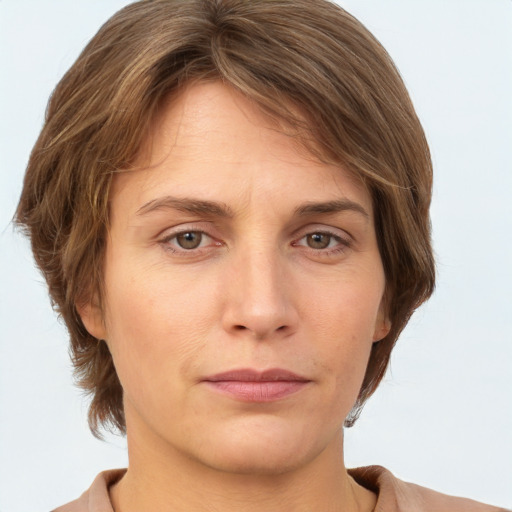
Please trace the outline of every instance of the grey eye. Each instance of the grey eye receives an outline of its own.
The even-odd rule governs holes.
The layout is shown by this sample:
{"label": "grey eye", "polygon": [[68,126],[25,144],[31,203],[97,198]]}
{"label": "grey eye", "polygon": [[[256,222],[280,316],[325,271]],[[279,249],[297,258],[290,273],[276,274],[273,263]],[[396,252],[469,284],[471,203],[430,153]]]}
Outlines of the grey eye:
{"label": "grey eye", "polygon": [[176,241],[179,246],[184,249],[193,249],[197,248],[202,243],[203,233],[198,231],[189,231],[191,232],[186,232],[176,235]]}

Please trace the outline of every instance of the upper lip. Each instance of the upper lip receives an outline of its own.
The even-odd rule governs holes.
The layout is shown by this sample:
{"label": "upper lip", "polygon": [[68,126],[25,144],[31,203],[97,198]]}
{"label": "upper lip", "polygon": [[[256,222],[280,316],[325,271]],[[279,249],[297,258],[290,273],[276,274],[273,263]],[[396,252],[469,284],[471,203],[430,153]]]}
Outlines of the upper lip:
{"label": "upper lip", "polygon": [[307,382],[311,380],[288,370],[278,368],[274,368],[262,371],[251,369],[235,369],[209,376],[204,379],[205,381],[214,382],[226,381],[255,382],[289,381],[296,381]]}

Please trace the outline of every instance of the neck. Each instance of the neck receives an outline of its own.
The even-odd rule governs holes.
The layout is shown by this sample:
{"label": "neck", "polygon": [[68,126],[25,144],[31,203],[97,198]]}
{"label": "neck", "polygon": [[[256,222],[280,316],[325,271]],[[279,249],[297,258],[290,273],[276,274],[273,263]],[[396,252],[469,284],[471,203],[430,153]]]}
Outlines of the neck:
{"label": "neck", "polygon": [[304,512],[308,511],[335,512],[360,512],[373,510],[376,500],[375,495],[357,484],[348,474],[343,463],[343,437],[342,432],[314,459],[280,474],[250,473],[244,474],[232,473],[207,466],[168,446],[164,450],[156,443],[142,443],[128,431],[129,468],[125,475],[110,491],[114,512],[133,512],[139,510],[151,510],[155,512],[204,512],[213,510],[254,512],[264,510],[268,512]]}

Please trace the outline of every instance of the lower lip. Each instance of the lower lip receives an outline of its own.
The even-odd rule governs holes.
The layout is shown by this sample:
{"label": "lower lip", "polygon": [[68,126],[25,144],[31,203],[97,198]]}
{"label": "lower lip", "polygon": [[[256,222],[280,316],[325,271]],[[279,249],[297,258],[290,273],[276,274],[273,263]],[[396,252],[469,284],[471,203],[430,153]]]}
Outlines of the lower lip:
{"label": "lower lip", "polygon": [[241,401],[250,402],[258,402],[262,403],[275,401],[291,395],[305,388],[308,383],[307,381],[205,381],[210,387],[219,392]]}

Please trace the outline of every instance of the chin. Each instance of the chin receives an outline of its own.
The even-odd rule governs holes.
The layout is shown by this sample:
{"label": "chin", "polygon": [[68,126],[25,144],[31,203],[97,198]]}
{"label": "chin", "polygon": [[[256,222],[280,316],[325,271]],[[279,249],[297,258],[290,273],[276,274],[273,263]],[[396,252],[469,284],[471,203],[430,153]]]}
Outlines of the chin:
{"label": "chin", "polygon": [[319,443],[318,438],[305,428],[287,429],[276,429],[274,425],[267,425],[258,429],[250,428],[238,428],[234,431],[219,433],[210,437],[208,442],[202,445],[198,458],[204,465],[222,472],[244,475],[250,474],[264,476],[280,475],[297,469],[319,456],[330,442]]}
{"label": "chin", "polygon": [[305,457],[298,453],[286,452],[272,448],[263,449],[260,447],[239,447],[235,450],[231,445],[228,450],[223,450],[222,453],[209,453],[207,458],[200,461],[205,465],[220,472],[243,475],[266,476],[272,476],[281,475],[295,470],[308,461],[309,457]]}

